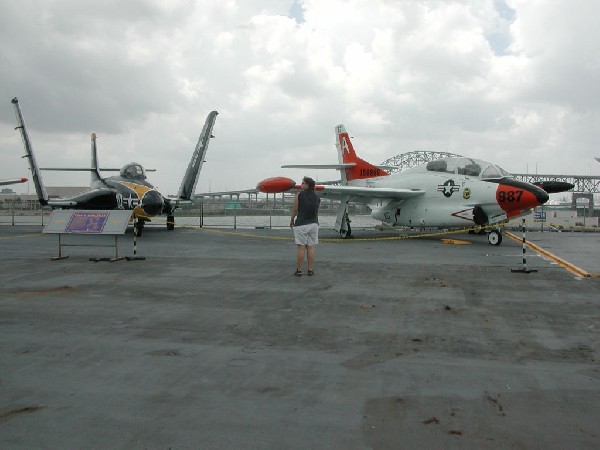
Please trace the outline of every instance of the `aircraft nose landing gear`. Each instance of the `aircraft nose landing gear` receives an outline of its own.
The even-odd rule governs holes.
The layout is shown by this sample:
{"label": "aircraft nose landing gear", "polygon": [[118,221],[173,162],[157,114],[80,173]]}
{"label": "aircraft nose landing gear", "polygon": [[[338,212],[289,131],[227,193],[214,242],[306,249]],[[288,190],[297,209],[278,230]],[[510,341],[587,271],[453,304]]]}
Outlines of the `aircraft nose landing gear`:
{"label": "aircraft nose landing gear", "polygon": [[171,231],[174,230],[175,226],[175,219],[173,215],[169,215],[167,216],[167,220],[166,227],[167,225],[167,230]]}
{"label": "aircraft nose landing gear", "polygon": [[135,221],[134,228],[134,232],[137,237],[141,237],[143,232],[144,226],[145,221],[142,219],[138,219]]}
{"label": "aircraft nose landing gear", "polygon": [[488,233],[488,240],[489,244],[496,246],[500,245],[502,241],[502,235],[500,230],[496,229],[492,230]]}

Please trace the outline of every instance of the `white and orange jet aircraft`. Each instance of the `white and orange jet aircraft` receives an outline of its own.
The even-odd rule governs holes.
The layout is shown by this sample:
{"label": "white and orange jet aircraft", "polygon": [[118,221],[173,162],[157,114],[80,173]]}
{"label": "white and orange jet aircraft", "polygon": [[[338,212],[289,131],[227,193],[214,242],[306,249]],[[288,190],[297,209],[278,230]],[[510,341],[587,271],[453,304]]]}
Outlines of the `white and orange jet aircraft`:
{"label": "white and orange jet aircraft", "polygon": [[[464,157],[457,157],[440,159],[391,175],[384,168],[372,164],[357,156],[344,126],[340,124],[335,129],[339,164],[295,165],[286,165],[282,168],[338,169],[341,173],[341,185],[319,185],[315,187],[321,197],[341,199],[341,205],[333,228],[344,238],[351,236],[350,220],[347,211],[349,202],[367,204],[371,210],[372,217],[390,226],[453,228],[471,228],[482,227],[487,231],[489,244],[498,245],[502,242],[501,227],[506,221],[529,213],[533,207],[542,205],[549,200],[549,193],[540,187],[516,179],[497,165],[482,160]],[[300,188],[292,179],[285,177],[272,177],[259,182],[256,189],[266,193],[277,193]],[[574,188],[571,184],[561,183],[549,192],[559,192]]]}

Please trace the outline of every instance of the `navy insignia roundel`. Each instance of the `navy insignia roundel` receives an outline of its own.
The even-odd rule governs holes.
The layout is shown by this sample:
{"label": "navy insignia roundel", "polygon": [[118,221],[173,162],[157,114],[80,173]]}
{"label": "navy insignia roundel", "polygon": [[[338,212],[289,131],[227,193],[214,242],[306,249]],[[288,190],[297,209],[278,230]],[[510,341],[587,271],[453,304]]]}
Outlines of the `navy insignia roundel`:
{"label": "navy insignia roundel", "polygon": [[445,197],[451,197],[453,193],[459,190],[459,188],[454,182],[451,178],[450,180],[448,180],[443,184],[438,186],[437,190],[441,192],[442,192]]}

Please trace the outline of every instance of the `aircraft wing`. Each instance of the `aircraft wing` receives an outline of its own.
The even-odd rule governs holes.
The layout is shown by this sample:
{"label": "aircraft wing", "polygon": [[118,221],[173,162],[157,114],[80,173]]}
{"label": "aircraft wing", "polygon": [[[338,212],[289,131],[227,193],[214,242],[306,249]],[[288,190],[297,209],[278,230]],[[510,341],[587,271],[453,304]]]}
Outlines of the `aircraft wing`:
{"label": "aircraft wing", "polygon": [[182,180],[177,196],[181,200],[186,201],[190,201],[195,191],[196,187],[205,157],[211,138],[213,137],[212,132],[218,113],[217,111],[211,111],[207,117],[203,128],[185,174]]}
{"label": "aircraft wing", "polygon": [[[367,203],[372,199],[381,198],[381,199],[400,200],[418,196],[425,194],[425,191],[420,189],[409,189],[385,187],[376,187],[337,185],[325,185],[321,184],[315,186],[315,190],[323,197],[340,198],[351,197],[351,201],[357,201]],[[286,177],[273,177],[260,181],[257,185],[257,190],[264,193],[279,193],[291,190],[298,190],[302,188],[291,179]]]}
{"label": "aircraft wing", "polygon": [[314,188],[323,197],[333,197],[331,198],[351,196],[354,201],[359,201],[363,198],[366,203],[369,199],[382,198],[396,200],[401,200],[425,194],[425,190],[411,189],[388,188],[374,187],[342,186],[330,185],[319,185]]}
{"label": "aircraft wing", "polygon": [[75,207],[79,206],[92,207],[95,209],[111,209],[117,207],[115,192],[113,189],[105,188],[96,188],[72,196],[48,200],[48,205],[54,207]]}

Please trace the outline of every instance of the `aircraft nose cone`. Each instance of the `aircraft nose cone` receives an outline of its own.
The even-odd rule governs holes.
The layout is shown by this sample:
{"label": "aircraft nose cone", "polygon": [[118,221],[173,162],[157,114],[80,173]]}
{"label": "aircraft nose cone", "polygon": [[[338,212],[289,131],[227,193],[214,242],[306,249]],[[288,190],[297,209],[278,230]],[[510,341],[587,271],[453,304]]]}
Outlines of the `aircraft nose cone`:
{"label": "aircraft nose cone", "polygon": [[549,199],[548,193],[542,189],[532,184],[512,179],[508,179],[500,183],[497,190],[496,197],[499,205],[507,212],[523,211],[540,205],[546,203]]}
{"label": "aircraft nose cone", "polygon": [[524,188],[528,191],[526,195],[532,199],[534,198],[540,204],[546,203],[549,199],[549,194],[545,190],[540,187],[536,185],[531,184],[527,184]]}
{"label": "aircraft nose cone", "polygon": [[534,193],[538,201],[542,204],[546,203],[549,199],[549,195],[545,190],[535,187],[537,188]]}
{"label": "aircraft nose cone", "polygon": [[153,190],[150,190],[146,192],[141,201],[141,207],[145,213],[149,216],[154,216],[161,213],[163,209],[164,205],[164,200],[161,194],[157,191]]}

